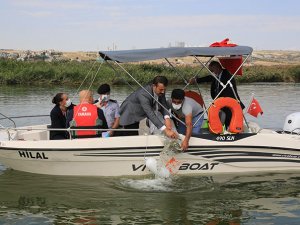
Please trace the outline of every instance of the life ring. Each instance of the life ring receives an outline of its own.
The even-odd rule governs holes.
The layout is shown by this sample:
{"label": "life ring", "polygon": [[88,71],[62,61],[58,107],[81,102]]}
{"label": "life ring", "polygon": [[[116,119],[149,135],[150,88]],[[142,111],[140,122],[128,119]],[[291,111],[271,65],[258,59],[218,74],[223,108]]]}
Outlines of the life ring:
{"label": "life ring", "polygon": [[186,90],[185,93],[185,97],[188,97],[194,99],[196,102],[200,104],[203,109],[204,103],[203,98],[202,98],[201,94],[194,91],[188,90]]}
{"label": "life ring", "polygon": [[217,99],[216,99],[210,108],[209,107],[208,114],[209,128],[210,132],[217,134],[221,134],[223,131],[223,127],[219,117],[219,113],[222,108],[225,107],[229,108],[231,110],[232,116],[228,130],[229,132],[234,133],[241,133],[243,130],[243,114],[242,109],[239,103],[236,99],[228,97],[221,97]]}

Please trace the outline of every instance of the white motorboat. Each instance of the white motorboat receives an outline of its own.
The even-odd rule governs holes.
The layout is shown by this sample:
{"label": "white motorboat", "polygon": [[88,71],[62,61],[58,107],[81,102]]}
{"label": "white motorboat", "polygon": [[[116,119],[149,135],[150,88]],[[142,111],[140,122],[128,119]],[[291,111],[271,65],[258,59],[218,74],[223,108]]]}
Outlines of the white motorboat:
{"label": "white motorboat", "polygon": [[[296,115],[286,121],[285,132],[277,132],[272,130],[262,129],[252,123],[245,124],[244,132],[235,134],[215,134],[206,132],[196,137],[191,137],[188,151],[182,152],[170,149],[171,154],[162,160],[161,151],[164,149],[166,142],[163,136],[146,134],[142,129],[139,136],[125,136],[105,138],[95,138],[60,140],[49,140],[49,129],[46,125],[42,125],[13,128],[3,127],[0,133],[0,162],[7,167],[16,170],[34,173],[56,175],[97,176],[134,176],[152,174],[151,166],[146,165],[149,158],[157,159],[170,173],[181,175],[203,175],[227,173],[267,172],[272,171],[300,171],[300,116],[298,112]],[[113,61],[118,65],[122,62],[133,62],[165,58],[190,56],[197,57],[205,57],[239,55],[246,56],[244,63],[252,52],[252,48],[243,46],[236,47],[204,48],[179,48],[157,49],[122,51],[99,52],[103,59]],[[200,61],[202,65],[206,68],[205,64]]]}

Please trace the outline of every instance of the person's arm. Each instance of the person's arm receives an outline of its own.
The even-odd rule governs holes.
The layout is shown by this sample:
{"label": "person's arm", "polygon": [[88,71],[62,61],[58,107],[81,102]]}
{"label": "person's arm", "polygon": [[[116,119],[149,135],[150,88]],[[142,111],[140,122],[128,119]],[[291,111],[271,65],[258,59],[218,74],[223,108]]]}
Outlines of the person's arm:
{"label": "person's arm", "polygon": [[171,138],[177,138],[177,133],[172,130],[168,129],[158,118],[155,113],[151,104],[151,102],[152,98],[148,98],[144,95],[142,94],[137,96],[140,104],[144,111],[147,117],[156,127],[162,131],[164,131],[167,136]]}
{"label": "person's arm", "polygon": [[[118,118],[115,118],[114,122],[111,128],[112,129],[117,129],[119,127],[120,117],[116,117]],[[112,136],[113,136],[114,132],[115,131],[109,131],[109,135]]]}
{"label": "person's arm", "polygon": [[108,129],[107,121],[106,120],[102,109],[97,108],[98,116],[98,117],[103,123],[101,127],[101,129]]}
{"label": "person's arm", "polygon": [[[114,104],[115,108],[114,117],[114,122],[111,128],[112,129],[117,129],[119,127],[120,121],[120,108],[117,102],[115,101],[114,100],[115,106]],[[114,132],[115,131],[109,131],[109,135],[112,136],[113,136]]]}
{"label": "person's arm", "polygon": [[172,130],[172,123],[170,118],[165,118],[165,124],[166,128]]}
{"label": "person's arm", "polygon": [[190,79],[189,82],[191,84],[199,83],[212,82],[214,80],[213,76],[209,75],[207,75],[207,76],[199,78],[198,76],[197,78],[195,77]]}
{"label": "person's arm", "polygon": [[52,110],[50,114],[51,122],[51,128],[62,128],[61,125],[59,114],[57,110]]}
{"label": "person's arm", "polygon": [[168,103],[165,97],[166,96],[164,96],[160,98],[160,102],[164,107],[161,112],[164,118],[166,128],[170,130],[172,130],[172,123],[170,117],[171,116],[170,113],[169,108],[170,110],[171,103]]}
{"label": "person's arm", "polygon": [[181,147],[183,151],[186,151],[188,148],[189,144],[189,140],[192,134],[193,125],[192,122],[192,113],[191,113],[185,116],[186,129],[186,132],[184,140],[182,142]]}
{"label": "person's arm", "polygon": [[[147,97],[143,94],[141,94],[137,96],[139,103],[146,115],[149,120],[159,129],[160,129],[166,126],[160,121],[155,113],[151,103],[152,99],[149,95],[149,98],[147,95]],[[148,94],[147,92],[146,94]]]}
{"label": "person's arm", "polygon": [[211,75],[208,75],[208,76],[197,78],[196,77],[196,82],[199,83],[211,82],[216,79]]}

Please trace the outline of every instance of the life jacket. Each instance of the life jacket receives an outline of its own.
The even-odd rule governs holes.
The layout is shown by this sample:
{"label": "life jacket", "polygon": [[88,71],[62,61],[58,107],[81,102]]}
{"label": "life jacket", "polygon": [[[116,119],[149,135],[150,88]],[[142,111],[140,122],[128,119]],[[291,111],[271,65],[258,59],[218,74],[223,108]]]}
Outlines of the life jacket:
{"label": "life jacket", "polygon": [[237,44],[231,43],[227,43],[229,42],[229,38],[227,38],[225,39],[220,42],[216,42],[212,43],[209,47],[233,47],[237,46]]}
{"label": "life jacket", "polygon": [[212,105],[210,107],[208,111],[208,120],[209,128],[210,132],[217,134],[221,134],[223,131],[223,127],[219,117],[219,113],[222,108],[225,107],[229,108],[231,110],[232,116],[229,126],[228,131],[232,133],[241,133],[243,130],[243,114],[242,109],[240,105],[236,99],[228,97],[222,97],[217,99],[216,99]]}
{"label": "life jacket", "polygon": [[193,99],[200,104],[203,109],[204,107],[204,102],[202,97],[201,94],[194,91],[188,90],[186,90],[185,93],[185,97],[188,97]]}
{"label": "life jacket", "polygon": [[[73,119],[71,122],[71,128],[80,128],[78,129],[92,128],[96,129],[97,125],[101,125],[100,122],[101,122],[98,117],[97,106],[96,106],[92,104],[85,103],[80,105],[74,106],[73,112],[74,110]],[[94,130],[77,130],[79,131],[71,132],[73,137],[73,138],[77,138],[92,137],[100,136],[101,132]]]}

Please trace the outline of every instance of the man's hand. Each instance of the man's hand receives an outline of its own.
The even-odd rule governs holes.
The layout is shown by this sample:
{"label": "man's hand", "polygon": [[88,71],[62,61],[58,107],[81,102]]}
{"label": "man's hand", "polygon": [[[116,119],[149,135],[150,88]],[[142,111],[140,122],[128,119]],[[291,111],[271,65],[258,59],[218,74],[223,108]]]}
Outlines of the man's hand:
{"label": "man's hand", "polygon": [[114,131],[110,130],[109,132],[108,130],[109,136],[110,137],[112,137],[114,135]]}
{"label": "man's hand", "polygon": [[194,77],[189,80],[189,84],[195,84],[196,82],[196,78]]}
{"label": "man's hand", "polygon": [[178,136],[178,134],[174,131],[166,128],[164,131],[165,131],[166,136],[168,136],[170,138],[176,139]]}
{"label": "man's hand", "polygon": [[186,151],[188,149],[189,145],[188,140],[185,138],[182,142],[181,147],[183,151]]}

